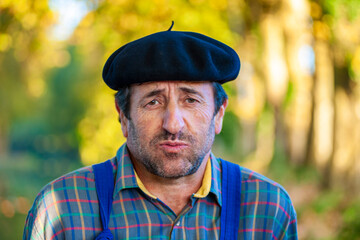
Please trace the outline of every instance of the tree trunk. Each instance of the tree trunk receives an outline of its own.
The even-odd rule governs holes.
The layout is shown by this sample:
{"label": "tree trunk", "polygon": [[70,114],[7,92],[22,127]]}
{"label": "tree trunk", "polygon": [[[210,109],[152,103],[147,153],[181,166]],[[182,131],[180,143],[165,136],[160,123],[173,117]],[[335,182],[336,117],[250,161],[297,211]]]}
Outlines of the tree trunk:
{"label": "tree trunk", "polygon": [[[334,72],[334,68],[329,44],[324,36],[319,34],[316,39],[314,47],[316,59],[315,64],[316,69],[315,72],[314,99],[314,116],[313,139],[313,155],[316,165],[324,177],[323,186],[329,188],[330,184],[333,154],[334,148]],[[320,26],[324,23],[318,22],[315,24],[320,25],[319,28],[323,28],[326,26]]]}
{"label": "tree trunk", "polygon": [[287,124],[288,140],[288,151],[291,161],[298,165],[303,165],[306,161],[308,149],[308,142],[312,116],[312,100],[311,95],[313,88],[313,75],[314,54],[311,46],[313,39],[309,22],[309,15],[310,9],[309,4],[306,0],[294,1],[286,0],[284,3],[284,11],[283,20],[286,39],[286,50],[290,80],[292,84],[291,97],[291,101],[286,110],[285,120]]}

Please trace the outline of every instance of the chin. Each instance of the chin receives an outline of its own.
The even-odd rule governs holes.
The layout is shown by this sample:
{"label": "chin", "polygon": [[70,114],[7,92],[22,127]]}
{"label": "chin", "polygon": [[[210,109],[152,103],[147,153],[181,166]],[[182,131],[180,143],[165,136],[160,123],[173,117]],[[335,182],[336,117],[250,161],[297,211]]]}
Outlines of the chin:
{"label": "chin", "polygon": [[185,167],[182,165],[179,166],[174,164],[174,165],[169,166],[169,168],[168,169],[163,171],[163,173],[164,177],[171,178],[179,178],[193,174],[198,170],[199,166],[192,166],[194,165],[189,166],[185,166]]}
{"label": "chin", "polygon": [[184,172],[175,172],[171,173],[165,173],[158,175],[158,176],[169,179],[179,179],[186,176],[191,175],[191,174]]}

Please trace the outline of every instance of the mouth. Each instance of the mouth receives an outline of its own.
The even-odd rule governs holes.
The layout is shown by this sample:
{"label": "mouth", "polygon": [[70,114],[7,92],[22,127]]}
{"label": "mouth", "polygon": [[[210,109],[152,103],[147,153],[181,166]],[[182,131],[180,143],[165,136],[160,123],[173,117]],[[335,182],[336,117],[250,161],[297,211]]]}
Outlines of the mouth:
{"label": "mouth", "polygon": [[188,148],[190,146],[186,143],[181,141],[161,141],[163,142],[159,143],[159,147],[167,152],[169,152],[176,153],[184,150]]}

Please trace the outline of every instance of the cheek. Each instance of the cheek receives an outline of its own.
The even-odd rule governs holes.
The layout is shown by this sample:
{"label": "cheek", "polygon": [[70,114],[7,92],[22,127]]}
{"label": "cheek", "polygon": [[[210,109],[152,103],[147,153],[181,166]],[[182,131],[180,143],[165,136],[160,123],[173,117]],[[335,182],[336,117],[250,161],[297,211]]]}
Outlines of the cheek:
{"label": "cheek", "polygon": [[136,118],[133,119],[134,126],[136,126],[138,133],[142,139],[147,137],[158,128],[161,127],[161,120],[159,116],[160,115],[156,115],[147,113],[142,113],[144,114],[137,114]]}
{"label": "cheek", "polygon": [[196,109],[196,110],[191,112],[191,115],[200,122],[200,121],[205,123],[211,121],[211,120],[213,117],[213,113],[212,109],[208,108],[199,108],[201,109]]}
{"label": "cheek", "polygon": [[190,131],[192,131],[196,132],[201,130],[202,131],[208,128],[208,127],[211,122],[213,117],[213,113],[212,111],[200,110],[195,110],[197,111],[192,111],[187,113],[185,119],[185,120]]}

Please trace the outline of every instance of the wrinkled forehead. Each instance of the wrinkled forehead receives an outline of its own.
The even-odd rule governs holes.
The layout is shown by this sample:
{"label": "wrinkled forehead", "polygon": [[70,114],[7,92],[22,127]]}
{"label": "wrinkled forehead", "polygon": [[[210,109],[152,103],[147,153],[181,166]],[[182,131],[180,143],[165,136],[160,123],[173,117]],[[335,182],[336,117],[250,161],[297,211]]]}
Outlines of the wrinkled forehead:
{"label": "wrinkled forehead", "polygon": [[191,93],[200,95],[205,98],[209,98],[209,100],[213,99],[213,88],[211,82],[200,82],[178,81],[163,81],[159,82],[148,82],[140,84],[135,84],[131,85],[131,95],[135,97],[142,97],[148,94],[148,93],[156,91],[157,92],[167,94],[171,92],[175,94],[187,93]]}

